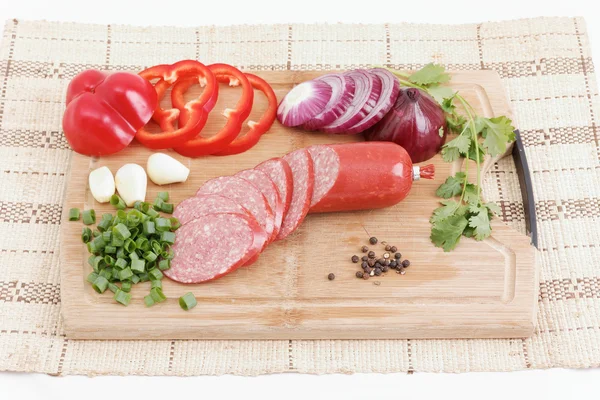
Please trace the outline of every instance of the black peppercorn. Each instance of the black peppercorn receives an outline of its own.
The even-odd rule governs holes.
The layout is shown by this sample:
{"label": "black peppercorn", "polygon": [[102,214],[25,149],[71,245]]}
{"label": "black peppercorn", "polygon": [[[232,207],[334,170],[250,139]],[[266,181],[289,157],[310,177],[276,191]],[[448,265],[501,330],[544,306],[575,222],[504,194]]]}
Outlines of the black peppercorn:
{"label": "black peppercorn", "polygon": [[392,247],[388,250],[394,253],[398,252],[397,251],[397,247],[395,246],[390,246]]}
{"label": "black peppercorn", "polygon": [[377,244],[378,240],[376,237],[371,237],[369,240],[370,244],[374,245]]}
{"label": "black peppercorn", "polygon": [[360,259],[363,261],[367,261],[368,259],[368,257],[366,256],[364,256]]}
{"label": "black peppercorn", "polygon": [[370,249],[366,246],[362,246],[361,249],[361,250],[363,253],[367,253],[369,250]]}
{"label": "black peppercorn", "polygon": [[385,259],[383,258],[381,258],[376,261],[379,262],[379,264],[383,265],[385,263]]}
{"label": "black peppercorn", "polygon": [[385,266],[389,266],[391,264],[390,260],[387,259],[385,260],[383,265]]}
{"label": "black peppercorn", "polygon": [[408,260],[404,260],[402,263],[402,267],[406,268],[410,266],[410,261]]}
{"label": "black peppercorn", "polygon": [[370,276],[368,273],[364,273],[362,278],[365,280],[368,280]]}
{"label": "black peppercorn", "polygon": [[382,273],[382,269],[378,268],[377,267],[374,271],[374,272],[376,276],[380,276]]}
{"label": "black peppercorn", "polygon": [[363,278],[364,273],[361,271],[357,271],[355,275],[356,275],[357,278]]}
{"label": "black peppercorn", "polygon": [[397,261],[396,260],[392,260],[390,263],[390,268],[395,269],[398,265]]}
{"label": "black peppercorn", "polygon": [[364,260],[361,264],[361,267],[364,269],[368,267],[368,263],[365,261]]}
{"label": "black peppercorn", "polygon": [[351,259],[353,263],[358,263],[359,259],[360,258],[356,255],[353,255]]}
{"label": "black peppercorn", "polygon": [[373,251],[369,251],[368,256],[368,258],[372,258],[371,259],[375,258],[375,252]]}
{"label": "black peppercorn", "polygon": [[386,251],[390,251],[391,250],[391,246],[390,245],[386,245],[385,248]]}
{"label": "black peppercorn", "polygon": [[368,267],[364,270],[366,274],[370,274],[373,269],[370,267]]}
{"label": "black peppercorn", "polygon": [[328,280],[332,281],[333,280],[335,279],[335,275],[333,273],[329,273],[331,274],[328,274]]}
{"label": "black peppercorn", "polygon": [[369,259],[367,263],[368,263],[368,265],[372,267],[373,266],[375,265],[376,261],[373,259]]}
{"label": "black peppercorn", "polygon": [[374,268],[381,268],[382,266],[383,265],[378,262],[377,261],[374,265]]}
{"label": "black peppercorn", "polygon": [[398,260],[401,258],[401,253],[395,253],[394,256],[395,259]]}
{"label": "black peppercorn", "polygon": [[388,266],[384,266],[382,269],[382,273],[383,271],[384,273],[389,271],[389,267]]}

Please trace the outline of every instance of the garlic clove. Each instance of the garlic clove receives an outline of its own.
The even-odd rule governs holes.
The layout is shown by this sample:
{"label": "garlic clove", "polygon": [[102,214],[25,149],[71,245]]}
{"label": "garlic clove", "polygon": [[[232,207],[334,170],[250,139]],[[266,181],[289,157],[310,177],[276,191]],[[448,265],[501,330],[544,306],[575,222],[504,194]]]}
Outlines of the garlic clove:
{"label": "garlic clove", "polygon": [[133,206],[136,201],[145,201],[147,186],[147,176],[144,168],[137,164],[130,163],[122,166],[117,172],[115,176],[116,187],[119,194],[126,204],[129,207]]}
{"label": "garlic clove", "polygon": [[162,185],[179,182],[185,182],[189,175],[190,170],[184,165],[173,157],[163,153],[154,153],[148,158],[147,165],[147,169],[148,175],[153,182],[158,185]]}
{"label": "garlic clove", "polygon": [[115,181],[112,173],[108,167],[104,166],[96,169],[90,172],[88,179],[90,190],[95,200],[100,203],[104,203],[109,202],[110,198],[115,192]]}

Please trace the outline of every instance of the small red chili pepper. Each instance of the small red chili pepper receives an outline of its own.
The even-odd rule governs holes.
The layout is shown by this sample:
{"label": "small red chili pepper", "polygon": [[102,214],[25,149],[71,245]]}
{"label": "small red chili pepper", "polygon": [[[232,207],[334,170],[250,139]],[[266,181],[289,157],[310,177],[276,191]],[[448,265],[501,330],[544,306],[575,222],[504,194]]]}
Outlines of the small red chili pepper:
{"label": "small red chili pepper", "polygon": [[[227,83],[231,86],[237,86],[241,84],[242,88],[242,94],[234,109],[227,109],[223,112],[228,121],[223,128],[213,136],[208,138],[203,137],[199,134],[194,138],[181,145],[173,147],[175,151],[182,155],[190,157],[195,157],[212,154],[223,149],[235,139],[239,133],[245,119],[249,116],[252,106],[254,96],[254,92],[250,83],[245,74],[234,67],[226,64],[213,64],[208,67],[215,76],[218,82]],[[179,126],[185,125],[192,116],[184,99],[184,92],[194,83],[189,80],[181,80],[172,88],[171,97],[173,106],[179,109]]]}
{"label": "small red chili pepper", "polygon": [[276,118],[278,102],[275,94],[271,86],[263,79],[255,75],[247,73],[246,75],[253,88],[261,91],[266,95],[268,102],[268,107],[258,122],[250,121],[247,123],[250,129],[245,135],[236,139],[224,149],[213,154],[219,156],[232,155],[241,153],[253,147],[259,140],[263,133],[269,130]]}
{"label": "small red chili pepper", "polygon": [[183,124],[176,129],[174,124],[181,111],[175,108],[166,110],[158,105],[153,117],[161,125],[162,133],[152,133],[143,128],[137,132],[136,139],[145,146],[154,149],[162,149],[174,147],[184,143],[198,135],[205,124],[209,113],[217,100],[215,94],[218,90],[217,80],[209,68],[196,60],[183,60],[171,65],[158,65],[142,71],[139,75],[149,81],[156,79],[161,79],[155,86],[160,101],[165,94],[166,89],[182,78],[189,78],[205,86],[203,91],[198,98],[187,103],[185,109],[188,116]]}

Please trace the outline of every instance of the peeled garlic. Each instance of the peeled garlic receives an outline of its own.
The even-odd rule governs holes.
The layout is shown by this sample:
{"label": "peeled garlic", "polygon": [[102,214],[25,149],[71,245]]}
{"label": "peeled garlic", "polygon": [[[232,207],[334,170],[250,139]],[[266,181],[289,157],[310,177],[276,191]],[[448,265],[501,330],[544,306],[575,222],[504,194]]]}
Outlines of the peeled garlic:
{"label": "peeled garlic", "polygon": [[144,168],[137,164],[130,163],[122,166],[117,172],[115,176],[116,187],[119,194],[126,204],[129,207],[133,206],[136,201],[144,201],[145,199],[147,186],[147,176]]}
{"label": "peeled garlic", "polygon": [[147,165],[147,171],[150,178],[155,184],[160,185],[186,181],[189,175],[190,170],[180,162],[174,158],[164,153],[154,153],[148,158]]}
{"label": "peeled garlic", "polygon": [[96,169],[90,172],[88,180],[91,193],[96,201],[100,203],[104,203],[109,202],[110,198],[115,192],[115,181],[111,171],[108,167],[104,166]]}

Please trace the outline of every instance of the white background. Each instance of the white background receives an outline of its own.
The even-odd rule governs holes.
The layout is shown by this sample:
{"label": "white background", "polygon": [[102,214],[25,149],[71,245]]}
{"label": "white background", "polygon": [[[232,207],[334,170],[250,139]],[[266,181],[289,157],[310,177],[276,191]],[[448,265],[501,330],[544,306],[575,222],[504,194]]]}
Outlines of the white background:
{"label": "white background", "polygon": [[[250,378],[229,376],[184,378],[172,377],[99,377],[93,378],[73,376],[59,378],[36,374],[0,373],[0,399],[93,399],[97,398],[216,399],[242,398],[253,399],[382,399],[455,399],[483,398],[487,400],[514,398],[572,399],[578,396],[593,399],[600,397],[600,370],[568,370],[554,369],[505,373],[433,374],[368,374],[319,376],[292,374],[271,375]],[[181,26],[274,23],[352,22],[357,23],[413,22],[434,23],[467,23],[544,16],[584,16],[587,20],[595,64],[600,66],[600,14],[596,2],[579,0],[541,1],[484,0],[474,1],[450,0],[337,1],[317,0],[150,0],[138,1],[116,0],[73,1],[43,0],[0,0],[0,22],[10,18],[55,20],[96,23],[115,23],[141,25],[177,25]]]}

